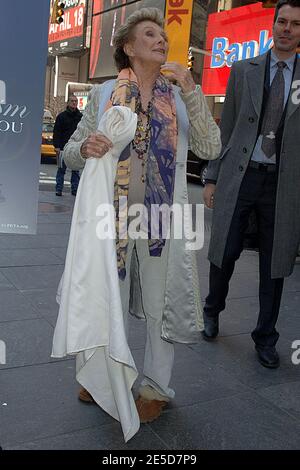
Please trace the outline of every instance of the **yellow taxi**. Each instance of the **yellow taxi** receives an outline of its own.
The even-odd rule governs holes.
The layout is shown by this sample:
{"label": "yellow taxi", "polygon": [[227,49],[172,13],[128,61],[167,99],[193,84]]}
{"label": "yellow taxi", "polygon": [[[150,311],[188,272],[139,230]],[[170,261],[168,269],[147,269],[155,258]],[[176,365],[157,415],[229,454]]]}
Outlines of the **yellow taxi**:
{"label": "yellow taxi", "polygon": [[53,145],[53,136],[54,122],[52,121],[44,121],[42,125],[42,138],[41,151],[41,155],[47,157],[55,157],[56,159],[56,154],[55,149]]}

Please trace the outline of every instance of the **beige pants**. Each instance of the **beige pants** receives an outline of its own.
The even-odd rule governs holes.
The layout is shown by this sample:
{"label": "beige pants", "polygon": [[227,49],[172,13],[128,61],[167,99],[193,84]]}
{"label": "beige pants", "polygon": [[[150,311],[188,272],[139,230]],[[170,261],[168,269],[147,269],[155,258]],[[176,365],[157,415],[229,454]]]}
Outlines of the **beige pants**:
{"label": "beige pants", "polygon": [[[126,262],[126,277],[124,281],[120,281],[120,285],[122,306],[125,317],[125,325],[128,325],[128,318],[130,291],[130,268],[132,253],[135,249],[137,255],[143,306],[146,318],[147,335],[145,349],[142,389],[147,389],[154,390],[153,398],[169,399],[174,397],[175,393],[169,386],[174,360],[174,347],[172,343],[166,341],[161,338],[161,330],[165,291],[168,245],[167,241],[162,251],[161,257],[150,257],[148,245],[148,240],[141,239],[135,240],[129,240]],[[149,390],[146,395],[149,396]]]}

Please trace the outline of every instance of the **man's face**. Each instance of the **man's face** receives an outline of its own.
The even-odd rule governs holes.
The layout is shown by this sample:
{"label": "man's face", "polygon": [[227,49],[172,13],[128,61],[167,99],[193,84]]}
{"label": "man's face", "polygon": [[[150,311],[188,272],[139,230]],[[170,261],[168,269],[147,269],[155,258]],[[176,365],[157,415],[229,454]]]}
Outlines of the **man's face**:
{"label": "man's face", "polygon": [[298,45],[300,41],[300,7],[292,7],[289,5],[285,5],[280,8],[276,21],[273,26],[273,38],[274,44],[276,49],[283,52],[295,52]]}
{"label": "man's face", "polygon": [[78,105],[78,99],[75,97],[71,97],[68,102],[68,106],[71,110],[75,111]]}

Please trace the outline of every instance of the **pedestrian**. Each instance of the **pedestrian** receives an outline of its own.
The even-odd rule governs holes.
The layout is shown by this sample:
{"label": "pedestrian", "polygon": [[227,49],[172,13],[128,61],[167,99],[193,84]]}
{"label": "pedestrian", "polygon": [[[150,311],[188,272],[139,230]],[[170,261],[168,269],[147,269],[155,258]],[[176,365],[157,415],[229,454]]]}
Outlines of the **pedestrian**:
{"label": "pedestrian", "polygon": [[[64,185],[64,179],[67,167],[62,157],[62,152],[69,139],[76,129],[82,117],[82,113],[78,109],[78,98],[74,95],[70,95],[67,104],[66,110],[59,114],[56,118],[53,133],[53,142],[56,152],[58,167],[56,177],[56,196],[62,196],[62,193]],[[80,178],[79,171],[72,170],[71,177],[71,194],[76,196],[78,186]]]}
{"label": "pedestrian", "polygon": [[243,240],[250,216],[256,215],[259,247],[259,312],[257,324],[252,334],[259,362],[265,367],[276,368],[280,362],[276,347],[279,335],[275,328],[280,308],[284,279],[292,273],[300,240],[300,161],[299,157],[300,139],[300,109],[293,85],[300,82],[300,62],[297,58],[296,50],[300,40],[300,0],[280,0],[276,6],[273,27],[273,48],[261,56],[233,63],[229,81],[220,125],[221,129],[222,149],[219,159],[209,164],[204,195],[206,205],[213,210],[212,232],[208,257],[210,261],[209,291],[204,308],[204,339],[212,341],[219,333],[219,313],[224,310],[231,277],[243,247]]}
{"label": "pedestrian", "polygon": [[[125,440],[133,436],[141,423],[150,422],[159,417],[164,406],[176,394],[169,384],[174,360],[174,342],[196,342],[203,325],[195,252],[186,248],[186,238],[153,236],[148,224],[141,231],[142,238],[125,237],[112,241],[116,263],[106,249],[100,257],[96,242],[82,242],[77,235],[84,225],[94,220],[96,209],[99,215],[99,205],[95,202],[95,209],[90,210],[96,191],[101,196],[110,182],[103,177],[103,184],[93,187],[84,180],[86,170],[93,166],[93,159],[107,165],[107,156],[114,151],[115,143],[97,131],[99,120],[105,110],[117,105],[126,106],[137,114],[132,140],[119,157],[113,179],[112,189],[117,227],[120,219],[119,197],[128,198],[129,211],[134,204],[141,204],[152,222],[151,210],[156,205],[169,208],[174,204],[182,207],[188,203],[186,176],[186,163],[189,138],[192,151],[203,158],[212,159],[217,157],[221,148],[219,130],[212,117],[200,86],[196,86],[189,69],[177,63],[166,63],[168,42],[161,13],[157,8],[144,8],[133,13],[117,31],[114,38],[115,51],[114,55],[119,74],[116,79],[94,87],[83,117],[76,131],[65,148],[64,157],[68,167],[78,170],[84,167],[81,185],[77,200],[79,209],[85,207],[90,215],[79,217],[78,224],[71,233],[79,252],[68,249],[67,261],[60,292],[60,310],[54,336],[53,357],[60,357],[80,351],[77,355],[77,380],[83,385],[78,396],[82,401],[95,402],[122,423]],[[130,353],[126,348],[123,357],[118,357],[129,312],[146,319],[146,338],[143,377],[136,401],[132,398],[131,388],[135,378],[135,366]],[[116,321],[112,311],[117,302],[119,291],[122,320]],[[117,283],[112,289],[106,286],[116,270]],[[90,200],[82,198],[85,190],[91,192]],[[123,379],[128,384],[122,387],[119,383]],[[178,86],[172,86],[170,80],[176,80]],[[102,313],[106,320],[98,321]],[[101,266],[104,275],[98,274]],[[97,230],[89,229],[92,234]]]}

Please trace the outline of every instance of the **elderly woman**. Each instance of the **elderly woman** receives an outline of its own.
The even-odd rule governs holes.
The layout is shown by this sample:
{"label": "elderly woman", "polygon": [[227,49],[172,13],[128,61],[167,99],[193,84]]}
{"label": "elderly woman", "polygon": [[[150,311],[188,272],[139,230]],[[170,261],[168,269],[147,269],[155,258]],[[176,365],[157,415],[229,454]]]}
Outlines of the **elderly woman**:
{"label": "elderly woman", "polygon": [[[138,115],[134,138],[122,152],[118,160],[114,184],[114,204],[117,229],[119,221],[121,196],[128,199],[128,207],[138,203],[144,206],[149,219],[140,232],[143,236],[138,239],[117,237],[114,246],[116,253],[118,279],[125,329],[129,312],[146,319],[146,338],[143,377],[135,404],[140,422],[150,422],[157,418],[168,401],[173,398],[175,393],[169,385],[174,359],[174,342],[188,343],[197,341],[199,333],[203,328],[197,272],[194,251],[187,249],[186,240],[174,236],[174,217],[171,224],[170,237],[151,233],[151,208],[155,205],[171,208],[175,204],[182,206],[188,203],[186,180],[186,158],[189,144],[194,153],[206,159],[216,159],[220,150],[219,130],[211,115],[200,87],[195,85],[190,71],[176,63],[166,63],[168,51],[168,41],[160,11],[154,8],[145,8],[133,13],[119,29],[114,36],[115,61],[119,71],[117,79],[94,87],[82,119],[64,151],[64,159],[68,167],[74,170],[82,169],[92,159],[104,160],[115,145],[108,137],[97,131],[99,120],[106,110],[114,106],[126,106]],[[103,396],[111,394],[110,399],[116,401],[118,394],[114,389],[116,363],[110,367],[106,364],[106,369],[110,391],[100,389],[102,368],[95,366],[92,379],[79,380],[84,387],[80,390],[79,399],[89,402],[95,401],[107,411],[122,422],[122,410],[128,405],[125,398],[121,399],[115,413],[111,412],[112,406],[104,404]],[[126,441],[138,428],[136,424],[126,433],[123,428]],[[103,259],[95,259],[90,262],[101,264]],[[80,371],[86,357],[76,369]],[[96,325],[91,324],[89,329],[96,330]],[[100,307],[95,301],[94,310]],[[88,305],[94,305],[91,298]],[[110,359],[116,359],[111,352]],[[101,290],[101,279],[98,283]]]}

